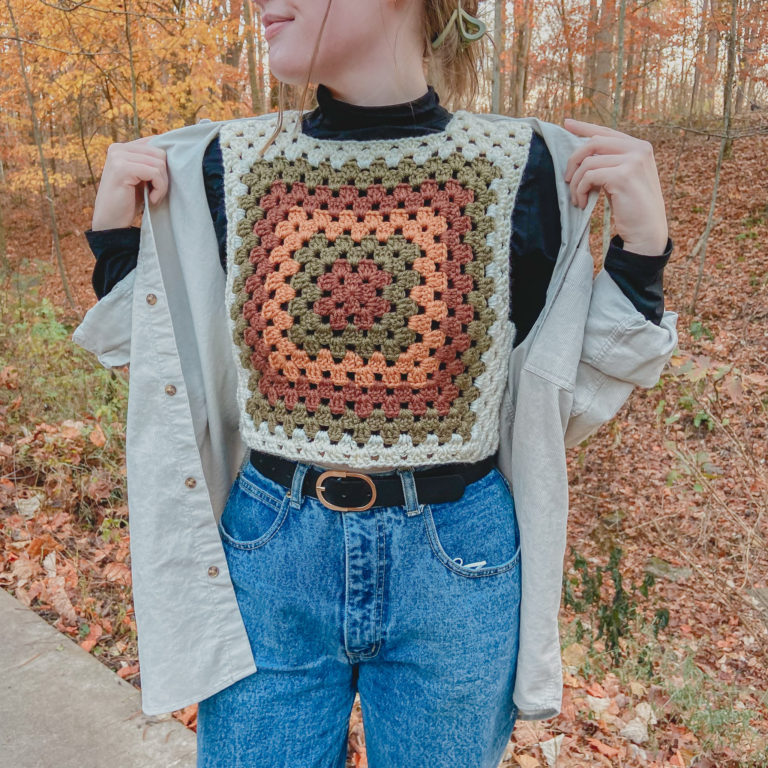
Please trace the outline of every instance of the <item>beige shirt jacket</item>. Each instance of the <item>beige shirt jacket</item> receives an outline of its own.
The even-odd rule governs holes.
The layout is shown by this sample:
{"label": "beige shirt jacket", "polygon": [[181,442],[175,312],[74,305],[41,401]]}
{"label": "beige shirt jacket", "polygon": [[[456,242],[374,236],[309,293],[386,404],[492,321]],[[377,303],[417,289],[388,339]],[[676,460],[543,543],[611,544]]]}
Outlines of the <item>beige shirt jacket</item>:
{"label": "beige shirt jacket", "polygon": [[[206,198],[201,166],[205,149],[224,122],[204,122],[152,137],[151,144],[166,150],[170,192],[159,205],[151,206],[146,195],[137,267],[89,310],[72,339],[95,354],[105,367],[130,365],[127,437],[127,464],[134,607],[137,622],[143,710],[148,716],[173,711],[208,697],[257,670],[235,596],[217,526],[231,485],[248,453],[238,428],[235,366],[224,303],[225,278]],[[557,125],[526,117],[524,121],[543,137],[554,160],[561,214],[562,244],[544,307],[530,333],[509,355],[507,381],[500,409],[499,468],[512,486],[521,536],[522,590],[519,656],[513,699],[522,720],[542,720],[559,714],[562,700],[562,670],[558,621],[569,509],[565,448],[578,444],[618,411],[635,386],[652,387],[677,344],[676,313],[665,310],[660,326],[644,318],[603,268],[595,276],[588,242],[589,220],[598,195],[593,192],[584,211],[572,204],[563,176],[568,158],[582,141]],[[491,133],[495,122],[513,118],[485,114]],[[296,114],[286,113],[286,123],[290,126]],[[271,114],[249,120],[275,119]]]}

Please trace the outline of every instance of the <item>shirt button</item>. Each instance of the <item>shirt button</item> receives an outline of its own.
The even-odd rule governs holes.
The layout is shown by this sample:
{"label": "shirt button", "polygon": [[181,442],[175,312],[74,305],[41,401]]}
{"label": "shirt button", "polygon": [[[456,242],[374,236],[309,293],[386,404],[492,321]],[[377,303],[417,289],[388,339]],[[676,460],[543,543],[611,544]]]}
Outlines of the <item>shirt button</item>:
{"label": "shirt button", "polygon": [[208,573],[209,577],[214,578],[219,575],[219,570],[218,566],[214,565],[211,565],[208,569]]}
{"label": "shirt button", "polygon": [[149,305],[155,305],[157,301],[157,297],[154,293],[150,293],[146,296],[146,300]]}
{"label": "shirt button", "polygon": [[193,477],[189,477],[185,480],[185,484],[188,488],[192,489],[196,487],[196,479]]}
{"label": "shirt button", "polygon": [[175,395],[177,390],[175,386],[171,384],[169,384],[165,386],[165,391],[167,395],[171,396]]}

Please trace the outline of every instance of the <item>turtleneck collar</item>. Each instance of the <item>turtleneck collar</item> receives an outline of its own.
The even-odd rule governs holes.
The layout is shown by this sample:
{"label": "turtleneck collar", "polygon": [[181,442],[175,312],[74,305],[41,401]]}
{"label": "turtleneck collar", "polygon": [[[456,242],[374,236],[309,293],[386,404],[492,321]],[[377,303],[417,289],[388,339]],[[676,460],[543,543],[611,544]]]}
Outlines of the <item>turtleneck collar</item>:
{"label": "turtleneck collar", "polygon": [[327,86],[319,85],[317,91],[318,107],[303,118],[302,132],[317,138],[342,139],[356,139],[395,138],[421,135],[443,131],[451,118],[451,113],[440,105],[438,96],[433,87],[429,85],[426,93],[413,101],[383,106],[361,106],[348,103],[334,98]]}

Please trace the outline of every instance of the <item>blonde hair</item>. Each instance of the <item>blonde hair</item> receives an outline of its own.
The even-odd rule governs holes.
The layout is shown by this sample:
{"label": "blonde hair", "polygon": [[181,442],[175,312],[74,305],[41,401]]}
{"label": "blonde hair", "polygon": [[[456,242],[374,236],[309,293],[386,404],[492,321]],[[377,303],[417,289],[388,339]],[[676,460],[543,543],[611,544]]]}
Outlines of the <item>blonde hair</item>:
{"label": "blonde hair", "polygon": [[[458,24],[452,24],[442,43],[437,49],[433,49],[432,43],[443,31],[459,5],[459,0],[422,0],[423,4],[424,60],[427,67],[427,79],[434,87],[444,104],[453,108],[470,106],[477,94],[479,83],[478,72],[482,64],[483,51],[481,40],[469,44],[460,36]],[[307,76],[298,105],[299,118],[295,124],[298,131],[308,99],[312,71],[333,0],[329,0],[314,47]],[[278,95],[278,118],[275,130],[258,153],[263,156],[282,130],[285,107],[285,85],[280,81]],[[479,0],[461,0],[461,6],[469,15],[476,16],[478,12]]]}
{"label": "blonde hair", "polygon": [[[432,49],[432,42],[442,33],[459,4],[458,0],[423,0],[424,42],[424,54],[428,69],[428,79],[434,86],[442,101],[453,108],[470,106],[476,97],[479,85],[479,73],[484,53],[481,39],[476,42],[468,43],[462,39],[457,22],[451,25],[441,45],[436,49]],[[461,8],[470,15],[477,16],[478,12],[479,0],[462,0]],[[492,38],[486,33],[484,37]]]}

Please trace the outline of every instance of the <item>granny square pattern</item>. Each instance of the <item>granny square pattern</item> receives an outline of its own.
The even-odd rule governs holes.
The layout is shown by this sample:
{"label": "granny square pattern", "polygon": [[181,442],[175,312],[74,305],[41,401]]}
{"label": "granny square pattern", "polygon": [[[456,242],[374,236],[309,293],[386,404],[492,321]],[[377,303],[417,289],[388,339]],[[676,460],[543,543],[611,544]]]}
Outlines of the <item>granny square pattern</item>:
{"label": "granny square pattern", "polygon": [[314,139],[294,129],[298,114],[289,112],[275,142],[261,158],[258,152],[275,129],[275,116],[229,121],[220,130],[228,226],[226,299],[237,367],[242,436],[250,447],[294,459],[369,468],[476,461],[492,453],[498,445],[498,412],[514,331],[508,318],[510,218],[531,138],[531,127],[514,120],[489,123],[480,115],[457,111],[443,133],[392,140],[344,141]]}

